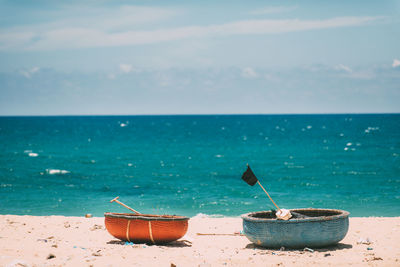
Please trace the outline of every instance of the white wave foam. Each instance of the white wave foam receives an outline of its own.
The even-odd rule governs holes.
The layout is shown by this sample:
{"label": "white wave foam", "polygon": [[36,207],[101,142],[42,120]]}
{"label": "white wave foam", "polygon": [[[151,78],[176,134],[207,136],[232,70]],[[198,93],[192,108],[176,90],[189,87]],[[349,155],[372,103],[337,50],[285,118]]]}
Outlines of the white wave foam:
{"label": "white wave foam", "polygon": [[379,127],[369,127],[363,131],[366,133],[370,133],[372,131],[378,131],[379,129]]}
{"label": "white wave foam", "polygon": [[209,218],[209,216],[207,214],[199,213],[194,216],[191,218]]}
{"label": "white wave foam", "polygon": [[28,156],[33,157],[37,157],[38,155],[38,153],[36,153],[30,152],[28,155]]}
{"label": "white wave foam", "polygon": [[226,217],[220,214],[214,214],[210,215],[202,213],[199,213],[192,217],[193,218],[221,218]]}
{"label": "white wave foam", "polygon": [[304,166],[299,165],[297,166],[293,165],[289,165],[288,168],[304,168]]}
{"label": "white wave foam", "polygon": [[66,170],[52,169],[46,169],[46,172],[51,175],[60,174],[66,174],[71,172]]}

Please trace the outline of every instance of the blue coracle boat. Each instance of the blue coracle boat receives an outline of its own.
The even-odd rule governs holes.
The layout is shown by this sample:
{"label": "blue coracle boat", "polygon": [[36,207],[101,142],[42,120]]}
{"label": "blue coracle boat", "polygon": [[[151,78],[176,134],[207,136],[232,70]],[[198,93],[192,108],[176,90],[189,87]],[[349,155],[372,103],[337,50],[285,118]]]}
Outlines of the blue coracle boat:
{"label": "blue coracle boat", "polygon": [[347,233],[349,225],[349,212],[341,210],[329,209],[320,209],[309,208],[305,209],[294,209],[290,210],[294,218],[286,221],[277,219],[272,211],[267,211],[255,212],[242,215],[243,223],[243,231],[246,237],[252,242],[260,246],[274,248],[286,247],[288,248],[323,247],[336,244],[344,238]]}

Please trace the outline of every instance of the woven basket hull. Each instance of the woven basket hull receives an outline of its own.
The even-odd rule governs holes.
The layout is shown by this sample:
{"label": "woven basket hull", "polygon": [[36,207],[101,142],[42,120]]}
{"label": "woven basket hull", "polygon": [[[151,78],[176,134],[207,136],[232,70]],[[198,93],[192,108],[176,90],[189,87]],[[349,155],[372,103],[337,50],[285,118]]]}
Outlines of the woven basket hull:
{"label": "woven basket hull", "polygon": [[189,218],[180,216],[158,215],[127,214],[115,213],[105,213],[105,226],[109,233],[120,240],[138,243],[146,243],[161,244],[174,241],[184,236],[187,231]]}
{"label": "woven basket hull", "polygon": [[348,212],[340,210],[320,209],[296,209],[291,211],[308,216],[309,217],[293,219],[286,221],[275,219],[270,211],[250,213],[242,215],[243,223],[243,232],[250,241],[261,246],[275,248],[285,247],[292,248],[317,247],[323,247],[333,245],[337,243],[343,239],[347,233],[349,225]]}

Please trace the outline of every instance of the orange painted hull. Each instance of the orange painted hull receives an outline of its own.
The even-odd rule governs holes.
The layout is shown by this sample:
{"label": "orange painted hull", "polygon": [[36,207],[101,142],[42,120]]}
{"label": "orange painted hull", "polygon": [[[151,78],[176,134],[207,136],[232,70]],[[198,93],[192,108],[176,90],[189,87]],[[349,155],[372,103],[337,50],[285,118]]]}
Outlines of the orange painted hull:
{"label": "orange painted hull", "polygon": [[105,218],[105,226],[109,233],[120,240],[138,243],[146,243],[161,244],[174,241],[180,238],[186,234],[188,227],[188,222],[189,218],[181,216],[159,215],[130,214],[126,213],[111,213],[109,212],[104,214]]}

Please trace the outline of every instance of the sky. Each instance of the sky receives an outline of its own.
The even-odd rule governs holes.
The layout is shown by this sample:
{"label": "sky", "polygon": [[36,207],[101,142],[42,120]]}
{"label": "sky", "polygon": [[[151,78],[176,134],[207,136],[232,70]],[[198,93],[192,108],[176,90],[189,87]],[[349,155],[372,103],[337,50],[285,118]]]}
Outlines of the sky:
{"label": "sky", "polygon": [[400,1],[340,1],[238,1],[148,0],[48,1],[0,0],[0,116],[29,115],[137,115],[160,114],[259,114],[400,113]]}

